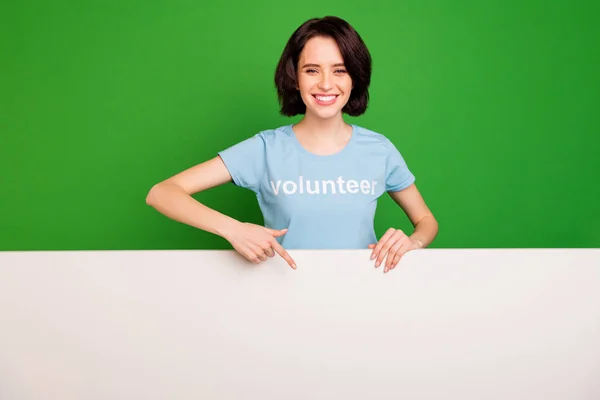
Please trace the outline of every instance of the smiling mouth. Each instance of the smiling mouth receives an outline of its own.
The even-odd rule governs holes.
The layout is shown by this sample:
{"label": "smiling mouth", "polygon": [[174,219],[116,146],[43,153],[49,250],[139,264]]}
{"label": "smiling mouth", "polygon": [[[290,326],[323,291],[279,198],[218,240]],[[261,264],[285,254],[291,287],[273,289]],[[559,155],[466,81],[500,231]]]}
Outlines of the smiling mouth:
{"label": "smiling mouth", "polygon": [[329,104],[333,104],[339,95],[313,95],[313,96],[317,101],[318,104],[329,105]]}

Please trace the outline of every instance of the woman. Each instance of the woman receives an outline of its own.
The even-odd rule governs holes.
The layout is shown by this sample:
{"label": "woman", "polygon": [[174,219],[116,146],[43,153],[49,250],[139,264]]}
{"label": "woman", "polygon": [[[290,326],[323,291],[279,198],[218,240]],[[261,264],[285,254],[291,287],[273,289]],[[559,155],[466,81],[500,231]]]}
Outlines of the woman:
{"label": "woman", "polygon": [[[345,123],[343,113],[354,116],[362,115],[367,108],[371,69],[371,57],[359,34],[345,21],[336,17],[308,20],[296,30],[287,43],[276,70],[275,78],[282,115],[304,115],[300,123],[263,131],[221,152],[214,158],[184,171],[154,186],[148,194],[147,203],[169,218],[224,237],[242,256],[257,264],[278,252],[295,270],[296,264],[285,249],[373,249],[371,257],[378,268],[385,258],[384,272],[392,270],[407,251],[428,246],[437,235],[438,225],[414,183],[415,178],[394,145],[383,135],[358,126]],[[265,227],[237,221],[196,201],[190,195],[231,181],[235,184],[255,192],[264,218]],[[374,218],[377,200],[384,192],[388,193],[409,217],[415,229],[411,236],[391,227],[378,242],[374,230]]]}

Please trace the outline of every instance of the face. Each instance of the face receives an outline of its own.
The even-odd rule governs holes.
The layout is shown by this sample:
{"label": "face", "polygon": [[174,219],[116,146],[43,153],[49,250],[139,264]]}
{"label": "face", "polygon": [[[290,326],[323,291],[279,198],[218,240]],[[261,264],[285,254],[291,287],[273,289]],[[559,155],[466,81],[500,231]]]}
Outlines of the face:
{"label": "face", "polygon": [[338,46],[334,39],[327,37],[314,37],[308,40],[300,55],[298,65],[298,88],[307,109],[305,115],[322,119],[341,117],[341,111],[348,101],[352,87],[352,80],[344,65],[344,61]]}

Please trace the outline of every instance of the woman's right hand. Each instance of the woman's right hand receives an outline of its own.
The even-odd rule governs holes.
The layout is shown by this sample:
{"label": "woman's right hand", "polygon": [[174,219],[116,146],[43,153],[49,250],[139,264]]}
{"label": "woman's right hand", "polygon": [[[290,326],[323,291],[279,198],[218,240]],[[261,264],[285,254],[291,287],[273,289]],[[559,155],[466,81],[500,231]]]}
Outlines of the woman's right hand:
{"label": "woman's right hand", "polygon": [[250,223],[241,223],[224,238],[229,241],[235,250],[247,259],[256,264],[266,261],[269,257],[273,257],[276,251],[293,269],[297,269],[295,262],[284,248],[274,239],[287,233],[287,229],[277,230],[271,229],[258,225]]}

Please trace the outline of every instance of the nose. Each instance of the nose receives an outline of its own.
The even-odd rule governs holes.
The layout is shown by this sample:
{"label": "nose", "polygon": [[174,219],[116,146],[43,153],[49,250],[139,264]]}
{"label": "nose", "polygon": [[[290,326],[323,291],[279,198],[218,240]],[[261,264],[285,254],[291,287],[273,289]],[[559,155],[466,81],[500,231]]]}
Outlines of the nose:
{"label": "nose", "polygon": [[329,74],[327,73],[323,73],[320,80],[318,85],[320,89],[321,89],[325,91],[332,89],[333,85],[332,84],[332,80]]}

